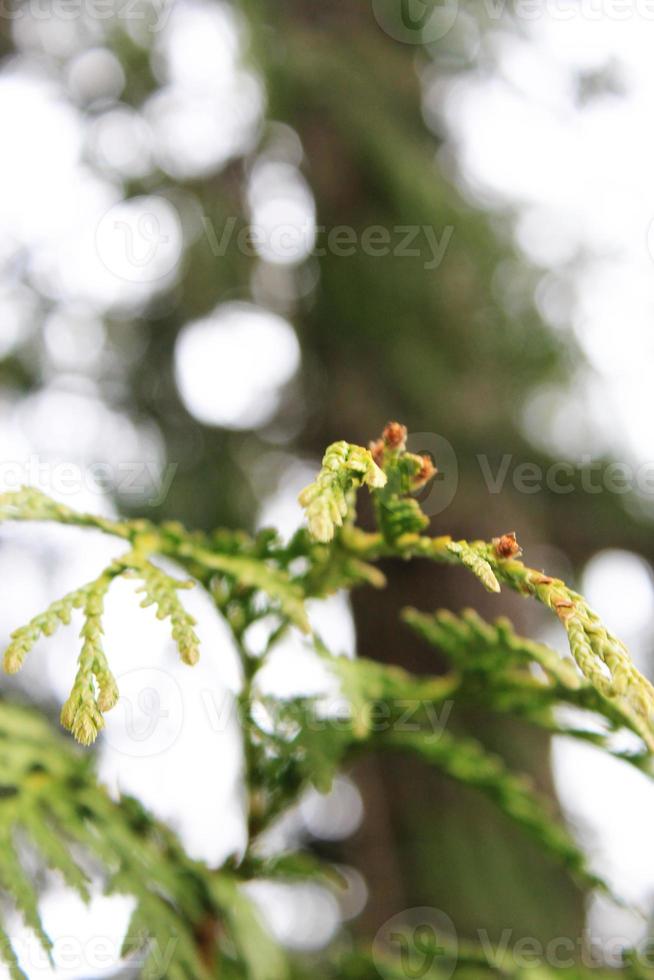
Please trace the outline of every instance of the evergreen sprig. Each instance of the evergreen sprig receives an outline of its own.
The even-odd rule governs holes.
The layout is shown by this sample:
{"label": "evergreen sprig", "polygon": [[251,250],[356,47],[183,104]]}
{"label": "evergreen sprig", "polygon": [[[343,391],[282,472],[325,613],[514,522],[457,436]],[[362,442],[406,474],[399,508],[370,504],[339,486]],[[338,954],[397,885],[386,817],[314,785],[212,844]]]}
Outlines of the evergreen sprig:
{"label": "evergreen sprig", "polygon": [[[33,711],[0,702],[0,757],[2,776],[0,799],[0,883],[49,956],[53,946],[41,923],[35,882],[40,866],[53,870],[87,902],[90,894],[89,872],[102,875],[105,891],[132,895],[136,905],[124,942],[123,955],[138,968],[143,977],[206,980],[230,972],[257,980],[284,980],[284,957],[261,926],[258,917],[233,874],[213,871],[202,863],[188,859],[173,832],[147,814],[136,800],[125,797],[115,803],[96,781],[92,765]],[[27,979],[0,921],[0,952],[14,980]],[[257,969],[248,968],[258,955]]]}
{"label": "evergreen sprig", "polygon": [[311,533],[316,540],[327,543],[333,538],[336,527],[340,527],[353,504],[353,492],[364,484],[372,488],[384,486],[388,479],[375,462],[369,450],[340,440],[330,445],[324,455],[321,469],[315,481],[301,492],[299,500],[306,513]]}
{"label": "evergreen sprig", "polygon": [[124,561],[127,576],[138,578],[142,582],[137,591],[145,594],[140,606],[145,607],[156,606],[157,618],[161,620],[170,619],[172,628],[172,636],[177,645],[181,660],[188,665],[193,666],[198,662],[200,656],[199,647],[199,639],[194,630],[196,623],[194,618],[184,607],[177,594],[178,590],[193,588],[196,583],[191,580],[179,580],[168,574],[152,562],[136,554],[128,556]]}
{"label": "evergreen sprig", "polygon": [[[654,769],[641,719],[626,706],[606,696],[579,673],[573,661],[562,657],[545,645],[516,634],[510,622],[501,617],[492,623],[485,622],[474,610],[465,610],[458,616],[446,610],[427,615],[414,609],[405,609],[401,617],[424,639],[447,654],[457,672],[459,687],[455,693],[457,701],[520,718],[552,733],[563,734],[598,745],[616,757],[629,762],[649,775],[654,776]],[[642,751],[625,751],[618,748],[611,734],[629,729],[644,742]],[[575,728],[561,722],[557,709],[566,705],[577,708],[579,720]],[[601,715],[605,731],[598,731],[597,722]]]}
{"label": "evergreen sprig", "polygon": [[109,573],[98,579],[93,589],[87,592],[83,608],[84,622],[81,632],[83,644],[78,663],[78,669],[71,693],[62,708],[61,721],[63,727],[69,730],[82,745],[91,745],[104,724],[103,713],[112,709],[118,701],[118,686],[109,668],[102,644],[102,615],[104,608],[104,598],[113,576]]}
{"label": "evergreen sprig", "polygon": [[[243,686],[238,699],[245,758],[249,843],[240,866],[214,873],[185,855],[174,835],[129,798],[114,803],[96,782],[90,761],[52,737],[48,726],[28,711],[0,704],[0,882],[47,950],[33,877],[15,844],[17,833],[30,841],[45,865],[59,872],[69,886],[88,898],[88,857],[102,870],[107,888],[134,894],[136,907],[123,954],[142,957],[142,975],[156,976],[157,958],[173,936],[175,949],[165,975],[174,979],[212,977],[281,980],[295,975],[293,966],[261,928],[238,883],[251,877],[330,877],[329,865],[293,856],[261,862],[260,837],[312,785],[327,791],[338,768],[365,750],[409,752],[458,781],[485,794],[588,887],[602,887],[565,828],[523,775],[513,772],[481,743],[460,733],[458,716],[449,725],[449,707],[482,709],[587,740],[654,775],[653,687],[635,669],[623,644],[606,629],[582,597],[561,581],[523,564],[515,534],[504,534],[488,542],[427,535],[428,522],[415,495],[436,472],[432,460],[407,452],[405,427],[391,422],[369,449],[339,441],[327,449],[318,478],[299,495],[309,523],[285,543],[267,529],[253,537],[236,531],[190,532],[177,523],[111,520],[77,512],[30,488],[0,496],[0,520],[50,521],[102,531],[123,540],[128,548],[92,581],[65,596],[13,633],[3,661],[6,672],[15,674],[36,642],[80,614],[82,646],[73,688],[61,712],[61,722],[85,746],[94,741],[119,693],[102,643],[105,595],[116,578],[137,579],[144,606],[153,606],[160,620],[168,620],[182,660],[192,666],[199,658],[196,624],[181,601],[179,591],[200,584],[229,625],[242,663]],[[517,635],[505,618],[488,624],[473,612],[428,614],[406,609],[404,621],[449,656],[453,669],[444,676],[415,677],[400,666],[334,656],[311,631],[306,602],[366,583],[380,589],[386,580],[375,562],[389,557],[424,559],[467,567],[491,593],[505,585],[553,610],[567,632],[572,658],[561,657],[544,645]],[[330,710],[318,699],[279,700],[261,695],[256,676],[279,640],[295,626],[340,680],[347,710]],[[367,532],[356,525],[356,491],[365,485],[371,493],[377,528]],[[642,752],[620,753],[609,736],[627,728],[642,738]],[[265,617],[272,623],[263,650],[250,650],[249,626]],[[14,980],[23,974],[0,921],[0,949]],[[579,727],[566,727],[558,709],[568,704],[582,711]],[[591,714],[604,718],[604,732],[582,721]],[[166,571],[169,561],[189,577],[180,579]],[[407,704],[412,708],[412,726],[404,725]],[[350,976],[351,958],[341,975]]]}
{"label": "evergreen sprig", "polygon": [[[448,535],[429,537],[410,527],[400,533],[395,529],[391,536],[380,520],[380,531],[368,533],[350,525],[343,527],[340,536],[340,549],[364,561],[388,557],[420,557],[440,562],[461,564],[472,572],[488,591],[498,593],[503,583],[521,594],[535,598],[554,612],[566,630],[572,655],[582,673],[603,696],[631,715],[649,749],[654,751],[654,686],[636,669],[623,643],[608,630],[583,598],[561,580],[529,567],[519,560],[521,550],[513,532],[499,536],[491,541],[455,541]],[[392,500],[418,504],[410,495],[436,472],[426,459],[422,471],[416,470],[418,458],[405,453],[406,430],[396,423],[389,423],[379,441],[370,445],[372,453],[393,476],[382,488],[372,490],[378,513],[382,510],[389,483],[393,488]],[[405,456],[410,458],[405,471],[400,465]],[[416,473],[417,485],[411,484],[410,472]]]}

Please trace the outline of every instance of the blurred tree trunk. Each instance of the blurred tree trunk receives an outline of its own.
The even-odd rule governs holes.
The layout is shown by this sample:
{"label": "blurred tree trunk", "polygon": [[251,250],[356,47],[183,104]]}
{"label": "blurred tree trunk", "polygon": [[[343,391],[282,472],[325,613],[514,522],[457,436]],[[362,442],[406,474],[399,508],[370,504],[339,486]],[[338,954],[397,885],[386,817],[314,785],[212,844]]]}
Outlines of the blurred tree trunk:
{"label": "blurred tree trunk", "polygon": [[[379,30],[368,3],[353,4],[334,0],[311,6],[300,0],[284,0],[271,20],[275,33],[266,45],[271,117],[285,120],[299,132],[307,157],[306,172],[316,199],[319,225],[354,227],[358,242],[367,226],[431,225],[437,232],[453,227],[452,244],[440,269],[426,271],[423,258],[325,254],[320,260],[320,283],[310,307],[301,315],[301,335],[308,367],[306,387],[322,393],[301,445],[316,456],[331,439],[344,437],[363,443],[376,435],[390,416],[469,442],[511,428],[517,387],[512,362],[521,359],[524,385],[532,370],[542,371],[552,355],[548,338],[537,328],[532,351],[516,350],[513,329],[498,321],[489,286],[499,249],[482,220],[464,205],[434,165],[435,142],[424,130],[414,49],[394,43]],[[371,896],[358,928],[370,935],[400,909],[430,904],[446,911],[465,935],[482,926],[495,936],[505,927],[545,940],[557,935],[580,935],[584,899],[572,883],[484,801],[453,786],[413,759],[368,759],[355,770],[367,810],[364,826],[343,854],[364,872]],[[368,588],[353,597],[359,654],[424,672],[436,668],[434,651],[423,647],[398,621],[399,608],[408,603],[426,609],[472,605],[493,616],[507,609],[462,575],[417,562],[410,566],[399,563],[389,569],[389,588],[380,594]],[[547,739],[515,726],[459,717],[455,707],[449,724],[473,726],[473,733],[534,773],[543,790],[551,793]],[[461,536],[489,536],[518,523],[505,513],[499,526],[490,521],[463,482],[456,500],[440,522]],[[504,389],[496,383],[499,372],[508,376]],[[487,316],[482,329],[470,327]]]}

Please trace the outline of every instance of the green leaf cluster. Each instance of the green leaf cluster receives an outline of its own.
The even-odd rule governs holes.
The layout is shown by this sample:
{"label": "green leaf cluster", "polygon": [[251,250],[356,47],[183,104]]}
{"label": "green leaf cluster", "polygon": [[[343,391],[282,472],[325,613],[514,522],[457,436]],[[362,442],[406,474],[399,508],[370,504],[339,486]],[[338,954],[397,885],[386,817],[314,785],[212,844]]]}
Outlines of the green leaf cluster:
{"label": "green leaf cluster", "polygon": [[[5,671],[15,674],[39,639],[81,616],[81,650],[71,692],[62,709],[61,722],[84,745],[92,744],[120,695],[103,638],[104,601],[112,584],[118,577],[137,581],[144,605],[168,622],[182,661],[192,667],[200,656],[200,640],[179,593],[192,585],[204,589],[229,627],[242,663],[243,684],[238,700],[243,743],[249,840],[243,858],[215,871],[189,859],[172,832],[149,816],[133,799],[112,800],[96,780],[91,759],[53,735],[46,722],[24,709],[0,701],[0,751],[4,771],[0,791],[0,878],[4,889],[46,949],[51,947],[40,920],[35,880],[16,842],[23,839],[84,898],[88,898],[90,868],[101,874],[105,887],[134,895],[136,908],[123,954],[140,958],[142,975],[156,976],[157,960],[174,940],[166,977],[238,977],[273,980],[302,975],[301,965],[285,955],[262,928],[241,884],[251,879],[303,880],[311,877],[338,888],[333,868],[300,852],[263,858],[265,832],[312,787],[327,792],[337,771],[364,752],[410,754],[492,801],[585,887],[605,890],[564,824],[524,774],[513,772],[501,758],[461,730],[468,709],[515,717],[524,724],[587,741],[652,775],[654,688],[637,672],[623,644],[605,628],[583,598],[560,581],[522,563],[514,534],[503,535],[490,542],[453,540],[449,535],[430,536],[416,494],[435,473],[431,461],[406,452],[406,429],[392,422],[368,449],[340,441],[327,448],[318,477],[299,497],[309,523],[285,543],[270,529],[253,536],[226,529],[203,535],[171,522],[160,526],[141,520],[114,521],[76,512],[29,488],[0,497],[0,521],[49,521],[99,530],[123,540],[127,549],[93,580],[58,600],[13,633],[4,657]],[[401,666],[338,656],[312,630],[306,604],[342,589],[385,585],[377,561],[391,558],[435,561],[467,568],[492,594],[506,586],[545,605],[557,616],[569,638],[570,658],[516,634],[505,618],[488,624],[470,609],[460,613],[404,610],[403,622],[450,659],[447,674],[415,677]],[[283,637],[294,628],[303,636],[308,655],[319,655],[338,680],[342,696],[338,706],[318,698],[273,699],[260,693],[257,675]],[[368,952],[336,953],[310,968],[309,976],[365,976]],[[377,527],[366,531],[356,524],[356,492],[365,485],[371,494]],[[459,967],[524,976],[471,950],[459,956]],[[0,946],[14,978],[23,976],[5,930]],[[250,646],[250,626],[265,621],[268,640],[255,651]],[[614,734],[629,730],[637,746],[630,752],[618,749]],[[575,726],[565,723],[562,707],[575,707]]]}

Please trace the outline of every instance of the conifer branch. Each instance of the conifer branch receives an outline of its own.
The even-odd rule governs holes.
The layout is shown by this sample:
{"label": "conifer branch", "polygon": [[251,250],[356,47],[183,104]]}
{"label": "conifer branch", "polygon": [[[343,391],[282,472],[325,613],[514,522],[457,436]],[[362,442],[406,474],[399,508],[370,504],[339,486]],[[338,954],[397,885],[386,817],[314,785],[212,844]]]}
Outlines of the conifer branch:
{"label": "conifer branch", "polygon": [[[460,687],[457,696],[463,701],[501,713],[513,715],[553,733],[564,734],[596,744],[618,758],[629,762],[654,778],[651,756],[648,750],[648,731],[643,732],[642,720],[626,705],[607,697],[580,673],[572,660],[564,659],[545,645],[517,635],[508,619],[500,618],[493,623],[486,623],[474,610],[464,610],[459,617],[443,609],[430,616],[412,609],[405,609],[402,614],[403,620],[428,642],[445,652],[459,673]],[[588,727],[572,728],[558,723],[554,709],[566,704],[588,713]],[[623,729],[630,730],[642,739],[645,751],[626,753],[616,749],[609,735]],[[598,732],[595,725],[599,715],[605,722],[607,733]],[[543,674],[537,677],[528,667],[536,663]]]}
{"label": "conifer branch", "polygon": [[304,594],[300,586],[292,581],[283,569],[273,567],[266,562],[248,555],[233,555],[213,553],[202,549],[194,549],[193,558],[207,569],[222,573],[232,579],[240,588],[258,590],[277,604],[282,615],[286,617],[304,633],[309,633],[310,627],[304,603]]}
{"label": "conifer branch", "polygon": [[[391,513],[410,513],[400,507],[403,500],[412,512],[418,504],[410,495],[436,473],[430,461],[424,460],[422,469],[418,469],[419,458],[405,452],[406,430],[396,423],[389,423],[380,440],[370,445],[372,456],[378,461],[387,477],[385,485],[373,490],[380,528],[376,533],[363,532],[349,523],[341,529],[339,546],[360,560],[368,562],[385,557],[420,557],[440,562],[460,564],[471,570],[489,592],[499,592],[502,583],[523,595],[533,597],[553,611],[566,630],[572,655],[582,673],[600,693],[630,715],[649,748],[654,751],[654,686],[635,668],[623,643],[611,634],[581,596],[560,580],[525,565],[518,558],[521,552],[514,533],[505,534],[490,541],[454,541],[446,535],[433,538],[422,534],[410,517],[403,531],[391,521],[392,531],[385,525],[384,508],[386,502],[391,501]],[[348,501],[343,497],[341,519],[347,514]],[[309,529],[315,535],[310,520]]]}
{"label": "conifer branch", "polygon": [[[546,802],[538,797],[526,776],[512,774],[499,757],[491,754],[476,740],[446,731],[444,725],[433,728],[433,715],[426,715],[425,709],[454,699],[457,705],[474,704],[480,702],[479,691],[467,683],[466,666],[459,660],[460,672],[442,677],[414,677],[400,668],[361,659],[351,660],[341,657],[331,657],[331,667],[341,680],[343,693],[350,703],[351,742],[342,748],[343,753],[359,750],[363,739],[379,749],[396,749],[416,754],[454,779],[481,791],[492,799],[506,815],[538,839],[541,846],[588,886],[608,891],[605,884],[588,870],[585,858],[566,830],[549,811]],[[529,691],[529,705],[536,713],[543,710],[538,682],[531,680],[535,686]],[[483,705],[493,710],[497,696],[501,704],[507,689],[501,687],[488,693]],[[406,705],[411,707],[411,725],[406,725]],[[545,707],[550,710],[555,699],[547,700]],[[323,647],[322,655],[330,659]]]}
{"label": "conifer branch", "polygon": [[[405,427],[391,422],[369,449],[339,441],[327,449],[318,478],[300,496],[309,524],[284,545],[271,530],[252,537],[240,532],[195,533],[176,523],[109,520],[78,513],[29,488],[0,496],[0,520],[45,520],[103,531],[127,542],[129,550],[91,582],[63,597],[14,633],[4,658],[5,671],[16,673],[38,639],[69,623],[75,609],[83,616],[77,674],[60,719],[82,744],[90,744],[103,726],[103,714],[115,704],[119,694],[103,646],[104,600],[115,577],[138,579],[144,605],[168,621],[183,662],[196,664],[200,648],[193,621],[178,593],[196,583],[205,589],[231,628],[243,666],[243,688],[239,697],[246,769],[250,841],[239,872],[213,872],[186,856],[173,834],[129,798],[115,804],[97,784],[90,763],[58,741],[34,714],[0,703],[0,762],[6,774],[0,798],[0,881],[47,950],[31,875],[16,848],[15,833],[24,834],[41,858],[85,899],[90,892],[81,853],[91,856],[103,870],[106,887],[134,894],[137,906],[124,949],[125,956],[142,956],[146,972],[172,935],[176,950],[165,975],[175,980],[215,977],[282,980],[289,974],[286,958],[261,928],[239,885],[240,877],[266,873],[255,848],[261,833],[311,785],[326,791],[340,765],[367,749],[411,752],[458,781],[483,792],[589,887],[605,887],[587,868],[583,855],[525,778],[512,772],[480,743],[434,722],[433,708],[470,705],[587,740],[654,775],[654,687],[636,671],[623,644],[606,629],[582,597],[559,580],[523,565],[514,533],[486,542],[427,536],[428,521],[414,496],[436,472],[431,460],[407,452]],[[385,585],[376,560],[423,558],[468,568],[491,593],[505,585],[553,610],[567,632],[572,660],[515,633],[506,619],[488,623],[469,610],[460,615],[404,611],[404,621],[451,657],[453,671],[442,677],[414,677],[402,667],[332,656],[310,631],[305,602],[362,584]],[[314,699],[275,700],[261,695],[256,676],[277,642],[293,625],[303,631],[340,680],[348,717],[327,717]],[[604,717],[607,732],[565,727],[555,710],[565,704]],[[377,529],[367,532],[356,526],[356,492],[365,485],[371,493]],[[295,856],[268,865],[269,875],[316,876],[326,868],[294,861]],[[627,728],[641,736],[644,751],[621,755],[610,742],[610,733]],[[251,653],[247,628],[266,615],[273,623],[262,653]],[[0,922],[0,948],[14,980],[23,975]],[[170,559],[191,578],[182,581],[161,568],[157,558]],[[402,728],[400,706],[416,705],[414,729]],[[262,725],[254,706],[268,714]]]}
{"label": "conifer branch", "polygon": [[45,521],[74,526],[92,528],[114,536],[127,539],[138,529],[142,532],[150,523],[145,521],[116,521],[90,514],[81,513],[55,501],[42,492],[33,487],[23,487],[17,491],[0,494],[0,523],[4,521],[28,521],[32,522]]}
{"label": "conifer branch", "polygon": [[196,622],[193,616],[186,611],[177,594],[178,590],[194,588],[195,584],[192,580],[179,580],[168,574],[136,551],[122,559],[127,577],[135,577],[142,583],[136,591],[145,594],[140,606],[144,608],[155,605],[157,618],[161,620],[170,619],[172,628],[172,637],[178,648],[181,660],[192,667],[200,660],[199,639],[194,630]]}
{"label": "conifer branch", "polygon": [[[148,815],[137,801],[125,797],[116,804],[96,782],[92,766],[73,749],[72,742],[60,739],[43,719],[32,711],[0,702],[0,758],[3,773],[0,800],[0,883],[48,954],[53,946],[41,923],[33,876],[33,861],[26,862],[17,845],[17,835],[33,846],[48,867],[56,871],[87,901],[89,892],[85,867],[91,862],[102,874],[106,891],[132,895],[137,904],[125,938],[123,956],[140,966],[141,975],[203,980],[232,973],[258,980],[284,980],[284,958],[262,927],[233,874],[212,871],[201,862],[188,859],[174,833]],[[5,931],[0,930],[0,953],[15,980],[27,980]],[[246,946],[250,940],[258,944],[261,957],[268,957],[270,971],[249,969],[256,954]],[[208,923],[215,925],[207,948],[201,950],[196,937]]]}
{"label": "conifer branch", "polygon": [[369,450],[341,441],[330,444],[324,455],[321,469],[315,481],[301,492],[299,502],[306,512],[310,530],[316,540],[325,543],[332,539],[336,527],[342,526],[344,519],[353,505],[352,493],[364,484],[372,488],[385,486],[387,478],[375,462]]}

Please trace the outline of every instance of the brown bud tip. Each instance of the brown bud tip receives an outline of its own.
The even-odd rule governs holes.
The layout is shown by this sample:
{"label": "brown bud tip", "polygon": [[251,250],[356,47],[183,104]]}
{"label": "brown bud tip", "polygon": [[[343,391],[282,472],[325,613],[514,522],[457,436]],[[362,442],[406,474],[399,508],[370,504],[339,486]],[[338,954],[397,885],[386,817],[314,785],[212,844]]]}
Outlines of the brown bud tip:
{"label": "brown bud tip", "polygon": [[383,455],[385,447],[383,439],[379,439],[370,443],[369,448],[374,461],[378,466],[382,467],[383,463]]}
{"label": "brown bud tip", "polygon": [[395,421],[390,421],[385,427],[382,434],[383,440],[387,447],[394,449],[400,448],[405,443],[407,436],[407,431],[406,427]]}
{"label": "brown bud tip", "polygon": [[422,465],[415,478],[418,485],[423,486],[436,475],[437,470],[431,459],[428,455],[422,455]]}
{"label": "brown bud tip", "polygon": [[522,549],[518,543],[516,537],[515,532],[509,532],[498,538],[493,539],[493,544],[498,557],[505,559],[516,557],[521,554]]}
{"label": "brown bud tip", "polygon": [[559,599],[553,602],[553,607],[560,621],[565,624],[574,613],[575,605],[572,601],[565,599]]}

